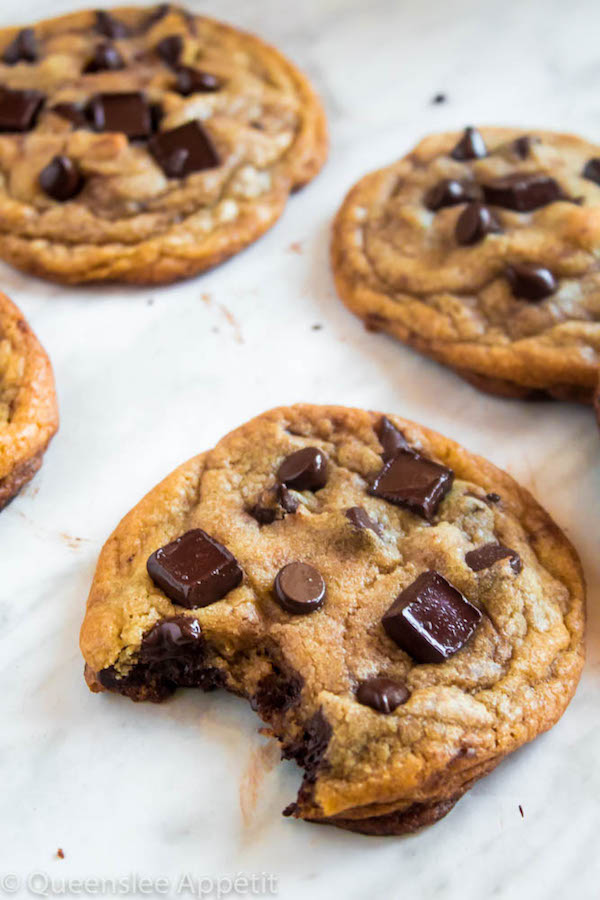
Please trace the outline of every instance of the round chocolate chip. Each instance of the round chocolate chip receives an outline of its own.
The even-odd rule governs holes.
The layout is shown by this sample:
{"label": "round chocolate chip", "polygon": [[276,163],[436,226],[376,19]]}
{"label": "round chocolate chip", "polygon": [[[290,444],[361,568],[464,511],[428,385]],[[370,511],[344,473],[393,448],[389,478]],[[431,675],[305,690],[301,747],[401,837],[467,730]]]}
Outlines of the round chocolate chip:
{"label": "round chocolate chip", "polygon": [[39,176],[39,184],[47,195],[58,201],[66,201],[77,195],[83,186],[83,179],[76,162],[64,155],[56,155],[41,172]]}
{"label": "round chocolate chip", "polygon": [[103,42],[95,47],[93,55],[87,64],[84,70],[85,73],[93,73],[103,71],[120,70],[124,68],[125,64],[121,55],[113,45],[107,42]]}
{"label": "round chocolate chip", "polygon": [[540,301],[551,295],[557,290],[558,284],[552,273],[547,268],[522,264],[514,264],[506,269],[506,276],[510,283],[514,296],[520,298],[535,302]]}
{"label": "round chocolate chip", "polygon": [[467,205],[458,218],[455,227],[455,236],[459,245],[470,245],[480,242],[488,233],[498,233],[501,229],[498,221],[491,211],[480,202],[474,202]]}
{"label": "round chocolate chip", "polygon": [[363,705],[368,706],[377,711],[386,714],[393,712],[397,707],[407,702],[410,696],[410,691],[404,683],[384,677],[372,677],[360,683],[356,695],[358,702]]}
{"label": "round chocolate chip", "polygon": [[176,91],[185,97],[194,93],[205,93],[218,91],[221,87],[221,82],[217,77],[209,73],[186,66],[181,66],[177,69],[176,82]]}
{"label": "round chocolate chip", "polygon": [[316,447],[307,447],[293,453],[284,460],[278,470],[277,476],[279,481],[288,487],[298,491],[307,490],[315,491],[323,487],[327,481],[327,462],[324,453]]}
{"label": "round chocolate chip", "polygon": [[425,197],[425,204],[431,211],[436,211],[442,208],[452,206],[477,199],[480,194],[479,188],[473,183],[466,182],[455,179],[443,179],[433,186],[427,193]]}
{"label": "round chocolate chip", "polygon": [[588,180],[590,180],[600,185],[600,157],[592,158],[585,164],[582,174],[582,177]]}
{"label": "round chocolate chip", "polygon": [[158,55],[168,66],[172,68],[176,67],[179,62],[183,49],[183,39],[180,35],[176,34],[165,37],[157,43],[155,50]]}
{"label": "round chocolate chip", "polygon": [[320,573],[313,567],[308,564],[300,562],[293,562],[282,568],[277,575],[275,581],[275,595],[280,605],[288,612],[295,614],[308,614],[320,608],[323,604],[325,598],[326,588],[325,583]]}
{"label": "round chocolate chip", "polygon": [[470,126],[465,129],[463,135],[451,152],[451,156],[456,160],[462,161],[485,157],[487,154],[487,149],[483,138],[478,130]]}

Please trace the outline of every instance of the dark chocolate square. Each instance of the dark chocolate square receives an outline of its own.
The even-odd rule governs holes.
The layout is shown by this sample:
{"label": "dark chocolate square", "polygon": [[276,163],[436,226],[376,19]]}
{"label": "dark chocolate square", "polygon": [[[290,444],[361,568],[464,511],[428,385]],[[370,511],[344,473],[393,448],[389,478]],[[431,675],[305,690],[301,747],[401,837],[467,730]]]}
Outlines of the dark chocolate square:
{"label": "dark chocolate square", "polygon": [[399,448],[394,456],[386,462],[373,483],[370,493],[396,505],[406,507],[429,520],[434,516],[442,499],[451,489],[454,478],[454,474],[452,470],[413,451]]}

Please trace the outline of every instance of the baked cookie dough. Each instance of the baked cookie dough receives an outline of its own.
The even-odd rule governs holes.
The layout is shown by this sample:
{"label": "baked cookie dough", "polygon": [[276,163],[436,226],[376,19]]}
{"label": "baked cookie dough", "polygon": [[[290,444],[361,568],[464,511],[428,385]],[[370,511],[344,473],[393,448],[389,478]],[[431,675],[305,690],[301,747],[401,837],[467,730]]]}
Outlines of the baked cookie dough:
{"label": "baked cookie dough", "polygon": [[290,192],[308,182],[322,166],[328,149],[324,110],[306,78],[276,50],[252,35],[169,4],[154,7],[78,12],[26,27],[0,30],[0,257],[25,271],[65,283],[105,280],[157,284],[191,276],[223,261],[262,235],[280,217]]}
{"label": "baked cookie dough", "polygon": [[476,780],[494,768],[505,756],[555,723],[573,695],[583,664],[584,586],[578,558],[564,535],[530,495],[503,472],[444,437],[399,417],[339,407],[301,405],[267,412],[223,438],[214,449],[185,463],[154,489],[123,519],[101,552],[80,637],[91,691],[114,691],[138,700],[163,701],[178,685],[224,688],[247,698],[281,744],[284,756],[295,759],[305,770],[304,782],[286,814],[370,834],[401,834],[438,820]]}
{"label": "baked cookie dough", "polygon": [[4,507],[35,474],[40,467],[45,449],[58,428],[58,416],[53,374],[48,358],[19,310],[4,294],[0,293],[0,510]]}
{"label": "baked cookie dough", "polygon": [[384,331],[446,365],[483,390],[510,397],[529,398],[547,397],[592,402],[600,354],[600,147],[572,135],[509,128],[468,128],[463,132],[428,136],[407,157],[362,179],[348,194],[334,222],[332,261],[337,290],[344,303],[372,329]]}

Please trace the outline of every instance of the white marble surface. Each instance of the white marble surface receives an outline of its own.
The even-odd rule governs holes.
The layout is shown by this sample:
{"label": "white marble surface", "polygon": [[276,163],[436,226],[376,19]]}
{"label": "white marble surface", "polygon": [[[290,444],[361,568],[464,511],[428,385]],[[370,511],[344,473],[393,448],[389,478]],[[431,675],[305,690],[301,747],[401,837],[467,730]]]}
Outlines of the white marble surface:
{"label": "white marble surface", "polygon": [[[599,57],[600,5],[592,0],[429,0],[308,0],[290,5],[277,0],[224,0],[191,5],[262,33],[308,70],[325,101],[331,122],[332,152],[322,176],[292,200],[282,220],[261,242],[213,273],[185,284],[162,290],[62,290],[1,267],[0,285],[19,303],[53,358],[63,423],[35,482],[0,517],[0,822],[0,874],[42,872],[55,879],[139,875],[170,878],[269,872],[278,878],[280,898],[513,898],[599,897],[600,696],[600,572],[598,532],[600,438],[590,410],[561,404],[525,405],[480,395],[448,372],[382,336],[368,334],[335,298],[327,263],[328,225],[345,191],[361,174],[402,154],[424,133],[471,122],[508,123],[576,130],[600,142]],[[121,515],[178,462],[207,447],[233,426],[270,406],[299,400],[330,401],[398,412],[441,430],[506,468],[533,491],[570,535],[581,554],[589,585],[588,663],[576,697],[560,724],[479,783],[444,822],[408,840],[366,838],[280,818],[280,810],[295,796],[300,774],[292,764],[274,765],[254,716],[240,700],[184,691],[162,707],[136,705],[115,696],[92,697],[84,685],[76,638],[99,547]],[[22,5],[2,3],[0,21],[7,23],[70,9],[70,0],[30,0]],[[439,90],[449,94],[444,106],[429,103]],[[16,895],[29,896],[23,882]]]}

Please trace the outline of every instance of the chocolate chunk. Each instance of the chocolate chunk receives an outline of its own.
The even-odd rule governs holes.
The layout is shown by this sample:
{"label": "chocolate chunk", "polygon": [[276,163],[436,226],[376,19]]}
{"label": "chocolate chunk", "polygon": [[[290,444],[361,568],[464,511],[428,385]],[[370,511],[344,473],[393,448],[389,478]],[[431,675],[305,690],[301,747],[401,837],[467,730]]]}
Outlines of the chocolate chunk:
{"label": "chocolate chunk", "polygon": [[559,200],[567,199],[555,179],[544,174],[520,173],[509,174],[482,185],[485,199],[487,203],[519,212],[529,212]]}
{"label": "chocolate chunk", "polygon": [[437,211],[442,208],[456,205],[478,199],[481,193],[479,188],[475,183],[466,181],[460,181],[456,179],[443,179],[433,186],[425,195],[425,204],[427,208],[433,211]]}
{"label": "chocolate chunk", "polygon": [[516,574],[520,573],[522,569],[522,562],[519,554],[515,551],[499,543],[489,543],[469,552],[465,556],[465,561],[472,570],[477,572],[490,567],[497,561],[510,557],[510,563],[511,567]]}
{"label": "chocolate chunk", "polygon": [[103,93],[95,95],[90,101],[89,110],[91,120],[96,131],[101,132],[117,132],[125,134],[129,138],[143,138],[149,136],[152,132],[152,118],[149,104],[143,94],[139,92],[129,92],[125,93]]}
{"label": "chocolate chunk", "polygon": [[44,192],[49,196],[58,201],[66,201],[77,195],[83,186],[83,178],[76,162],[65,155],[56,155],[42,171],[39,176],[39,183]]}
{"label": "chocolate chunk", "polygon": [[21,62],[34,63],[38,58],[38,49],[34,29],[32,28],[25,28],[20,31],[14,39],[7,47],[2,56],[2,62],[7,65],[11,66]]}
{"label": "chocolate chunk", "polygon": [[194,172],[217,167],[220,163],[219,157],[210,138],[198,120],[194,120],[171,130],[158,132],[150,141],[148,147],[157,162],[167,177],[172,178],[182,178]]}
{"label": "chocolate chunk", "polygon": [[456,160],[462,161],[485,157],[487,154],[487,149],[484,141],[479,131],[474,128],[469,126],[465,130],[463,135],[452,151],[450,155]]}
{"label": "chocolate chunk", "polygon": [[216,92],[221,88],[222,84],[218,78],[210,73],[187,66],[181,66],[177,68],[176,83],[176,88],[177,92],[184,96],[196,93]]}
{"label": "chocolate chunk", "polygon": [[13,90],[0,86],[0,132],[25,132],[34,127],[37,116],[45,99],[44,93],[34,90]]}
{"label": "chocolate chunk", "polygon": [[530,155],[532,143],[531,137],[527,135],[515,139],[512,146],[515,153],[520,159],[525,159]]}
{"label": "chocolate chunk", "polygon": [[378,423],[375,430],[380,443],[382,447],[382,460],[387,461],[396,456],[399,450],[409,450],[410,447],[403,434],[386,416],[382,416]]}
{"label": "chocolate chunk", "polygon": [[292,514],[297,511],[299,504],[299,500],[290,492],[284,484],[279,484],[274,487],[262,492],[258,499],[248,511],[261,525],[272,524],[275,520],[284,518],[286,514]]}
{"label": "chocolate chunk", "polygon": [[156,45],[155,50],[157,54],[169,67],[174,68],[178,65],[183,49],[184,44],[181,35],[175,34],[162,38]]}
{"label": "chocolate chunk", "polygon": [[350,508],[345,511],[345,516],[354,527],[360,530],[371,530],[380,537],[382,536],[382,530],[380,525],[369,516],[365,510],[361,507],[356,506]]}
{"label": "chocolate chunk", "polygon": [[324,604],[326,589],[325,583],[320,573],[313,567],[308,564],[300,562],[292,562],[281,569],[276,576],[274,585],[276,598],[284,610],[293,614],[307,614],[319,609]]}
{"label": "chocolate chunk", "polygon": [[443,497],[450,491],[455,476],[452,470],[412,451],[400,450],[395,457],[386,462],[374,481],[370,493],[396,505],[405,507],[429,520],[434,516]]}
{"label": "chocolate chunk", "polygon": [[402,591],[382,618],[383,627],[390,638],[418,662],[427,663],[436,663],[445,661],[462,648],[474,631],[481,618],[481,613],[455,587],[436,571],[428,571],[421,574],[412,584]]}
{"label": "chocolate chunk", "polygon": [[588,180],[590,180],[600,185],[600,156],[595,158],[592,158],[586,163],[582,172],[582,177]]}
{"label": "chocolate chunk", "polygon": [[182,615],[164,619],[156,623],[144,637],[141,646],[139,660],[147,663],[163,661],[176,658],[186,653],[192,648],[199,648],[202,641],[200,623],[195,619]]}
{"label": "chocolate chunk", "polygon": [[512,291],[515,297],[535,302],[542,300],[551,295],[557,290],[558,285],[552,273],[546,268],[537,266],[521,264],[514,264],[506,269],[506,276],[510,283]]}
{"label": "chocolate chunk", "polygon": [[486,494],[486,500],[490,503],[494,504],[499,503],[501,499],[500,495],[494,492],[491,492]]}
{"label": "chocolate chunk", "polygon": [[306,770],[305,780],[308,784],[315,781],[318,770],[323,766],[326,751],[333,732],[332,727],[325,717],[320,708],[308,721],[304,727],[303,733],[300,739],[284,746],[282,756],[286,759],[293,759]]}
{"label": "chocolate chunk", "polygon": [[273,671],[261,679],[257,686],[255,695],[251,700],[251,705],[259,714],[262,718],[268,721],[276,714],[284,712],[297,704],[300,699],[302,688],[304,682],[301,676],[293,672],[285,672],[278,666],[273,663]]}
{"label": "chocolate chunk", "polygon": [[148,30],[168,15],[170,11],[171,7],[169,3],[164,3],[157,6],[148,16],[144,24],[143,29]]}
{"label": "chocolate chunk", "polygon": [[392,712],[399,706],[407,702],[410,696],[410,691],[404,683],[384,677],[372,677],[360,683],[356,695],[358,702],[362,705],[368,706],[380,713],[388,714]]}
{"label": "chocolate chunk", "polygon": [[101,71],[116,70],[120,70],[124,68],[125,64],[121,55],[113,45],[107,42],[103,42],[95,47],[93,55],[87,64],[84,70],[85,73],[93,73]]}
{"label": "chocolate chunk", "polygon": [[201,529],[197,527],[157,550],[148,558],[147,571],[154,582],[172,601],[188,608],[205,607],[221,599],[241,582],[243,575],[241,568],[232,554],[227,549]]}
{"label": "chocolate chunk", "polygon": [[491,211],[480,202],[474,202],[467,205],[458,217],[455,228],[455,235],[458,245],[472,245],[481,241],[490,233],[499,233],[501,229],[499,222]]}
{"label": "chocolate chunk", "polygon": [[322,451],[315,447],[306,447],[289,455],[281,464],[277,473],[277,479],[288,487],[298,491],[309,490],[316,491],[325,486],[328,477],[326,457]]}
{"label": "chocolate chunk", "polygon": [[77,128],[86,127],[88,123],[85,115],[82,109],[74,103],[65,103],[56,104],[55,106],[51,107],[49,111],[69,121]]}
{"label": "chocolate chunk", "polygon": [[131,29],[122,22],[115,18],[110,13],[100,10],[96,12],[96,19],[95,28],[97,32],[111,39],[117,39],[126,38],[131,35]]}

